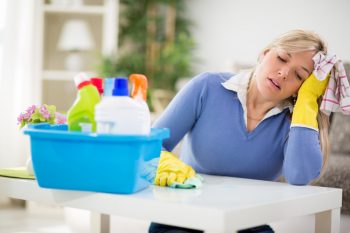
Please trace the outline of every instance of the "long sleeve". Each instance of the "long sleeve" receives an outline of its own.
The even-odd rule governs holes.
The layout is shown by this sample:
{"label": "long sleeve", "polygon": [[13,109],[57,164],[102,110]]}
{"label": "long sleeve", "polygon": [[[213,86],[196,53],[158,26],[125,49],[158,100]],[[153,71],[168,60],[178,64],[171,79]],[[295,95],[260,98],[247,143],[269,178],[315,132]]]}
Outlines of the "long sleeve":
{"label": "long sleeve", "polygon": [[285,145],[284,150],[283,175],[288,183],[296,185],[303,185],[307,184],[311,181],[319,176],[321,172],[323,160],[322,155],[321,149],[319,141],[319,133],[316,131],[308,128],[300,127],[292,127],[290,130],[288,140]]}
{"label": "long sleeve", "polygon": [[163,143],[163,147],[170,152],[178,143],[182,139],[186,133],[190,131],[195,124],[197,119],[200,115],[203,104],[205,100],[205,94],[207,87],[207,78],[209,78],[212,73],[202,73],[191,80],[174,98],[170,103],[166,109],[161,115],[154,123],[153,127],[158,128],[170,128],[170,138],[165,140]]}

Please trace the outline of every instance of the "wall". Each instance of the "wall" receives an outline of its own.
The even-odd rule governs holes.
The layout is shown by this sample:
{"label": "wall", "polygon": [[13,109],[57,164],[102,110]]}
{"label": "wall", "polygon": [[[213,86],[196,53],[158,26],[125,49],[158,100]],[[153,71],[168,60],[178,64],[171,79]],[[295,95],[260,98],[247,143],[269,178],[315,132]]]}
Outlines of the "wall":
{"label": "wall", "polygon": [[350,61],[350,1],[346,0],[336,0],[332,1],[326,0],[295,0],[291,1],[279,0],[192,0],[187,2],[187,17],[193,20],[195,25],[192,30],[194,38],[197,43],[197,48],[195,52],[195,57],[201,61],[194,64],[194,69],[196,73],[210,70],[231,70],[234,63],[253,64],[256,60],[257,56],[261,49],[277,36],[291,29],[301,28],[312,30],[318,33],[321,37],[325,39],[329,47],[329,51],[335,53],[344,61]]}

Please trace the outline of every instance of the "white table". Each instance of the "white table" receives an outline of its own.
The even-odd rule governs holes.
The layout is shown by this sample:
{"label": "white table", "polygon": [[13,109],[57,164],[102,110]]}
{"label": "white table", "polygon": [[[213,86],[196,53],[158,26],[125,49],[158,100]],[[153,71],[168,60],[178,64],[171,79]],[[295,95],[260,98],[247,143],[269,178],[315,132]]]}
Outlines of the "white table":
{"label": "white table", "polygon": [[160,223],[204,230],[208,232],[223,233],[233,232],[238,230],[281,220],[286,218],[304,215],[315,214],[316,224],[315,228],[317,233],[338,233],[340,222],[340,209],[342,201],[342,189],[310,186],[295,186],[282,183],[226,177],[202,175],[205,180],[202,189],[196,190],[178,190],[153,186],[132,195],[122,195],[87,192],[46,189],[40,188],[35,181],[0,177],[0,195],[15,198],[49,204],[55,204],[67,207],[79,208],[109,215],[117,215],[126,217],[152,221]]}

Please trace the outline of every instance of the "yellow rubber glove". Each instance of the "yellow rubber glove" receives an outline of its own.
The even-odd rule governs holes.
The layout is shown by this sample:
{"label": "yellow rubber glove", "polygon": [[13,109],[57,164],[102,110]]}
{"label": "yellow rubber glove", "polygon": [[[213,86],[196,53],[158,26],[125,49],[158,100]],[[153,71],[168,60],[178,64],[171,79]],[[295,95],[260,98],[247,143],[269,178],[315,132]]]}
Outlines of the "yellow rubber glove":
{"label": "yellow rubber glove", "polygon": [[156,177],[154,181],[154,184],[161,186],[171,186],[174,182],[183,183],[187,179],[191,177],[194,177],[196,174],[192,167],[188,165],[183,162],[176,156],[173,153],[165,151],[162,151],[160,157],[159,163],[156,174]]}
{"label": "yellow rubber glove", "polygon": [[319,108],[317,101],[318,98],[323,95],[326,89],[330,77],[329,75],[322,81],[318,80],[313,73],[304,81],[298,92],[298,95],[296,103],[293,110],[292,119],[292,126],[299,126],[306,127],[314,129],[318,131],[318,127],[317,116]]}

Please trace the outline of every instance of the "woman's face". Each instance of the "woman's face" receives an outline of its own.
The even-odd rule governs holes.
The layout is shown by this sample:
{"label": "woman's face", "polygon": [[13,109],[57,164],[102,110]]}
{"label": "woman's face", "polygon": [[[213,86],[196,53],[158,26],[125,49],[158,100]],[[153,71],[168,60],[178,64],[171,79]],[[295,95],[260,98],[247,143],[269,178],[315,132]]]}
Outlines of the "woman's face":
{"label": "woman's face", "polygon": [[273,48],[273,49],[266,51],[261,55],[259,63],[256,68],[255,77],[258,90],[267,100],[278,102],[288,98],[297,93],[301,85],[309,76],[313,72],[314,63],[312,59],[316,51],[310,51],[291,53],[281,49]]}

